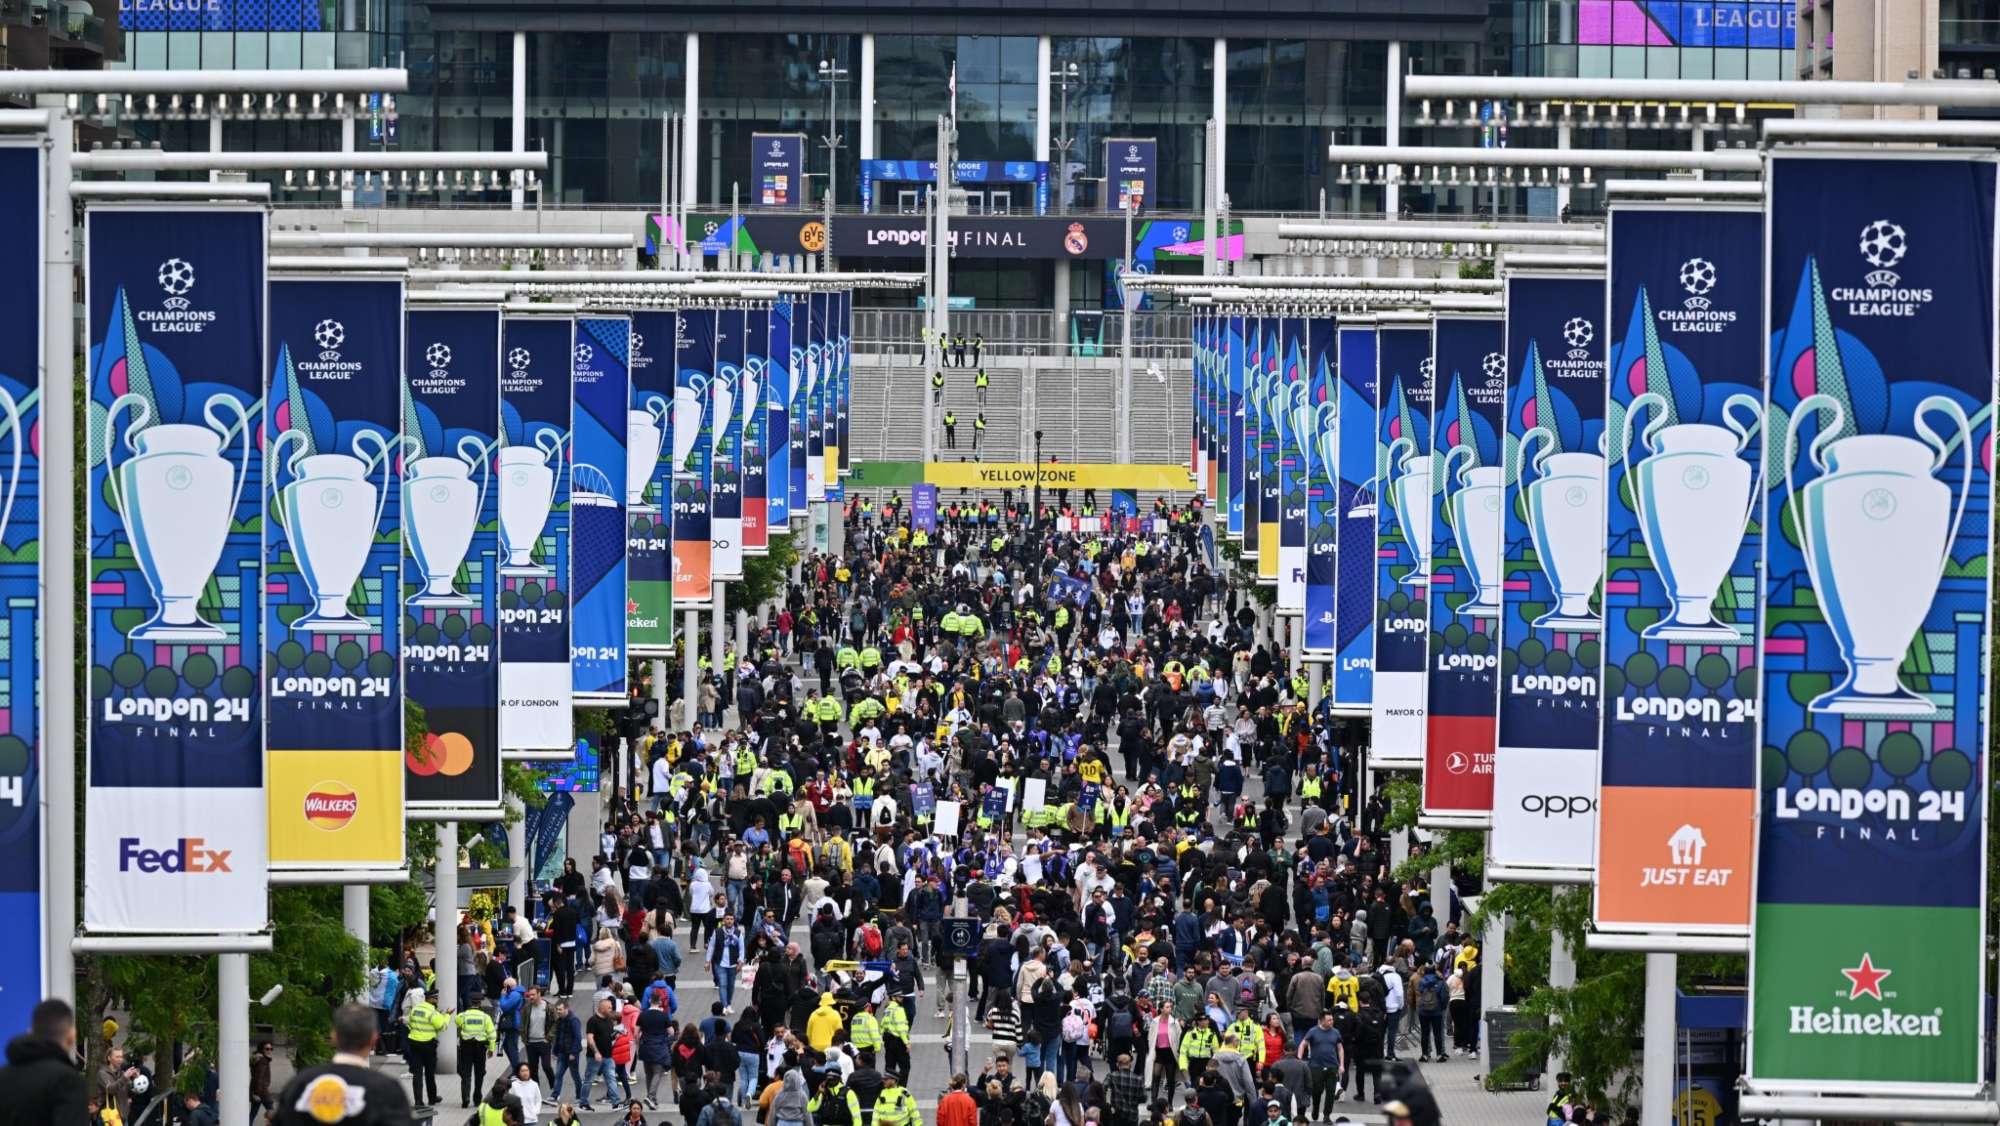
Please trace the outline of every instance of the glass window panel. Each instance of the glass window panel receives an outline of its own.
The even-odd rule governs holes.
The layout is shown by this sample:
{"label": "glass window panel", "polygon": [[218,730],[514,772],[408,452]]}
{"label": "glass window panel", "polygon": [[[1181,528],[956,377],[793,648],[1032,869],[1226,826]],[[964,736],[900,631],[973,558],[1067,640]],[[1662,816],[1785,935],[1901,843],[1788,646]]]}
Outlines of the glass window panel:
{"label": "glass window panel", "polygon": [[1709,79],[1714,77],[1713,51],[1703,48],[1683,49],[1681,59],[1682,77],[1693,79]]}
{"label": "glass window panel", "polygon": [[1680,49],[1673,47],[1647,47],[1646,76],[1653,79],[1672,79],[1680,76]]}
{"label": "glass window panel", "polygon": [[309,32],[302,35],[302,62],[304,67],[311,69],[332,69],[336,64],[335,32]]}
{"label": "glass window panel", "polygon": [[263,69],[268,67],[267,35],[260,32],[236,32],[235,36],[234,55],[237,66],[246,69]]}
{"label": "glass window panel", "polygon": [[1597,78],[1611,76],[1611,48],[1604,46],[1580,46],[1578,50],[1578,68],[1579,76]]}
{"label": "glass window panel", "polygon": [[302,65],[302,46],[299,33],[272,33],[269,39],[270,55],[270,66],[275,69],[299,69]]}
{"label": "glass window panel", "polygon": [[204,32],[202,36],[202,66],[209,69],[228,69],[234,66],[234,49],[233,35],[228,32]]}
{"label": "glass window panel", "polygon": [[1792,59],[1790,53],[1774,50],[1748,50],[1750,68],[1748,77],[1752,79],[1778,79],[1784,77],[1782,69],[1783,63]]}
{"label": "glass window panel", "polygon": [[167,33],[168,42],[167,65],[174,69],[198,69],[201,65],[200,59],[201,33],[190,31],[176,31]]}
{"label": "glass window panel", "polygon": [[1001,39],[1000,76],[1003,81],[1013,83],[1026,83],[1032,88],[1037,81],[1036,66],[1038,39],[1031,37],[1012,36]]}
{"label": "glass window panel", "polygon": [[1721,80],[1741,80],[1748,77],[1746,52],[1742,49],[1728,48],[1718,48],[1715,52],[1715,78]]}
{"label": "glass window panel", "polygon": [[1613,54],[1612,76],[1619,78],[1645,78],[1645,51],[1644,47],[1628,46],[1617,46],[1612,48]]}

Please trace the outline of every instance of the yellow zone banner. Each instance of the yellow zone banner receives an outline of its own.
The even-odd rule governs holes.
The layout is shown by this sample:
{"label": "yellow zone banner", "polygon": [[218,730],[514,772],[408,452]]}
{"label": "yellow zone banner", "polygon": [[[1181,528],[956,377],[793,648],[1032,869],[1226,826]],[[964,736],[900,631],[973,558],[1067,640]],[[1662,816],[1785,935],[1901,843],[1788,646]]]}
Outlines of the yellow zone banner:
{"label": "yellow zone banner", "polygon": [[1176,464],[1046,463],[1038,467],[1032,463],[992,462],[931,462],[924,464],[924,481],[942,488],[987,489],[1032,488],[1038,481],[1043,488],[1112,489],[1163,492],[1192,492],[1197,486],[1187,467]]}

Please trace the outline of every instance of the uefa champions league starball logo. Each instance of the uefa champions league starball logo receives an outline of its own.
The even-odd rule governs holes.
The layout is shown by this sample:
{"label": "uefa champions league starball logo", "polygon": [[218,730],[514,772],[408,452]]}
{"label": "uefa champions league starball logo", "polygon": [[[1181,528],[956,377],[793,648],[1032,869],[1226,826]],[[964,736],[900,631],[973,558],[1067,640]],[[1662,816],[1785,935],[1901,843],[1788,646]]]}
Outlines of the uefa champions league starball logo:
{"label": "uefa champions league starball logo", "polygon": [[449,346],[441,342],[434,342],[425,348],[424,357],[426,362],[430,365],[433,375],[443,375],[450,365],[452,358],[452,352]]}
{"label": "uefa champions league starball logo", "polygon": [[1506,373],[1506,360],[1502,354],[1495,352],[1489,352],[1482,357],[1481,368],[1482,372],[1491,380],[1504,380]]}
{"label": "uefa champions league starball logo", "polygon": [[1419,368],[1419,376],[1427,381],[1433,377],[1435,368],[1434,359],[1427,357],[1420,361]]}
{"label": "uefa champions league starball logo", "polygon": [[1708,308],[1711,303],[1707,296],[1717,283],[1717,271],[1714,262],[1695,256],[1681,265],[1678,275],[1678,282],[1690,296],[1683,301],[1686,308],[1700,310]]}
{"label": "uefa champions league starball logo", "polygon": [[594,351],[588,344],[580,343],[574,347],[573,357],[574,363],[578,365],[588,364],[593,357]]}
{"label": "uefa champions league starball logo", "polygon": [[644,347],[644,339],[642,335],[636,332],[632,332],[629,338],[631,352],[636,356]]}
{"label": "uefa champions league starball logo", "polygon": [[320,360],[332,362],[339,360],[339,348],[344,344],[345,336],[344,326],[339,322],[330,318],[321,320],[314,326],[313,339],[320,349]]}
{"label": "uefa champions league starball logo", "polygon": [[1906,232],[1900,225],[1885,219],[1878,219],[1863,227],[1859,240],[1859,250],[1866,263],[1876,268],[1865,276],[1868,285],[1879,287],[1893,287],[1899,284],[1901,278],[1893,269],[1905,256],[1908,249]]}
{"label": "uefa champions league starball logo", "polygon": [[158,283],[169,298],[163,303],[169,309],[186,309],[190,305],[185,296],[195,285],[195,271],[190,263],[178,257],[166,259],[159,267],[156,275]]}
{"label": "uefa champions league starball logo", "polygon": [[1588,347],[1594,339],[1594,325],[1585,317],[1572,317],[1563,325],[1562,334],[1564,339],[1569,346],[1569,359],[1584,359],[1588,357]]}
{"label": "uefa champions league starball logo", "polygon": [[524,371],[530,366],[532,359],[531,353],[527,348],[516,347],[509,350],[507,357],[507,362],[510,368],[515,371]]}

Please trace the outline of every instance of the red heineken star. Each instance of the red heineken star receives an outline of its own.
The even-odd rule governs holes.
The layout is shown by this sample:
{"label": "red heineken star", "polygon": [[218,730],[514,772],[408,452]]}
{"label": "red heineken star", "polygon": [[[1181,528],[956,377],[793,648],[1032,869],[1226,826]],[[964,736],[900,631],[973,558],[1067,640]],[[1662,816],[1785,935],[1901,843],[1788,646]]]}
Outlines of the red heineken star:
{"label": "red heineken star", "polygon": [[1848,999],[1853,1000],[1865,994],[1882,1001],[1881,982],[1894,971],[1874,967],[1870,955],[1865,952],[1858,967],[1839,971],[1852,983]]}
{"label": "red heineken star", "polygon": [[639,608],[639,604],[634,600],[628,598],[626,609],[628,613],[636,613]]}

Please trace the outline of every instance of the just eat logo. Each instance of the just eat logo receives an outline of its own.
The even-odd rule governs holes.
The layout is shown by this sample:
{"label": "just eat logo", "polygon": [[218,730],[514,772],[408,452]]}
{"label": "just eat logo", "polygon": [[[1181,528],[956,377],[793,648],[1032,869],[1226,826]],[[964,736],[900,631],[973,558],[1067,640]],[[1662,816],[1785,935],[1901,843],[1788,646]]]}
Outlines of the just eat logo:
{"label": "just eat logo", "polygon": [[140,872],[153,873],[160,872],[198,874],[230,872],[229,860],[230,850],[208,849],[204,838],[181,838],[171,849],[161,850],[140,847],[139,838],[125,837],[119,841],[119,871],[129,871],[136,867]]}

